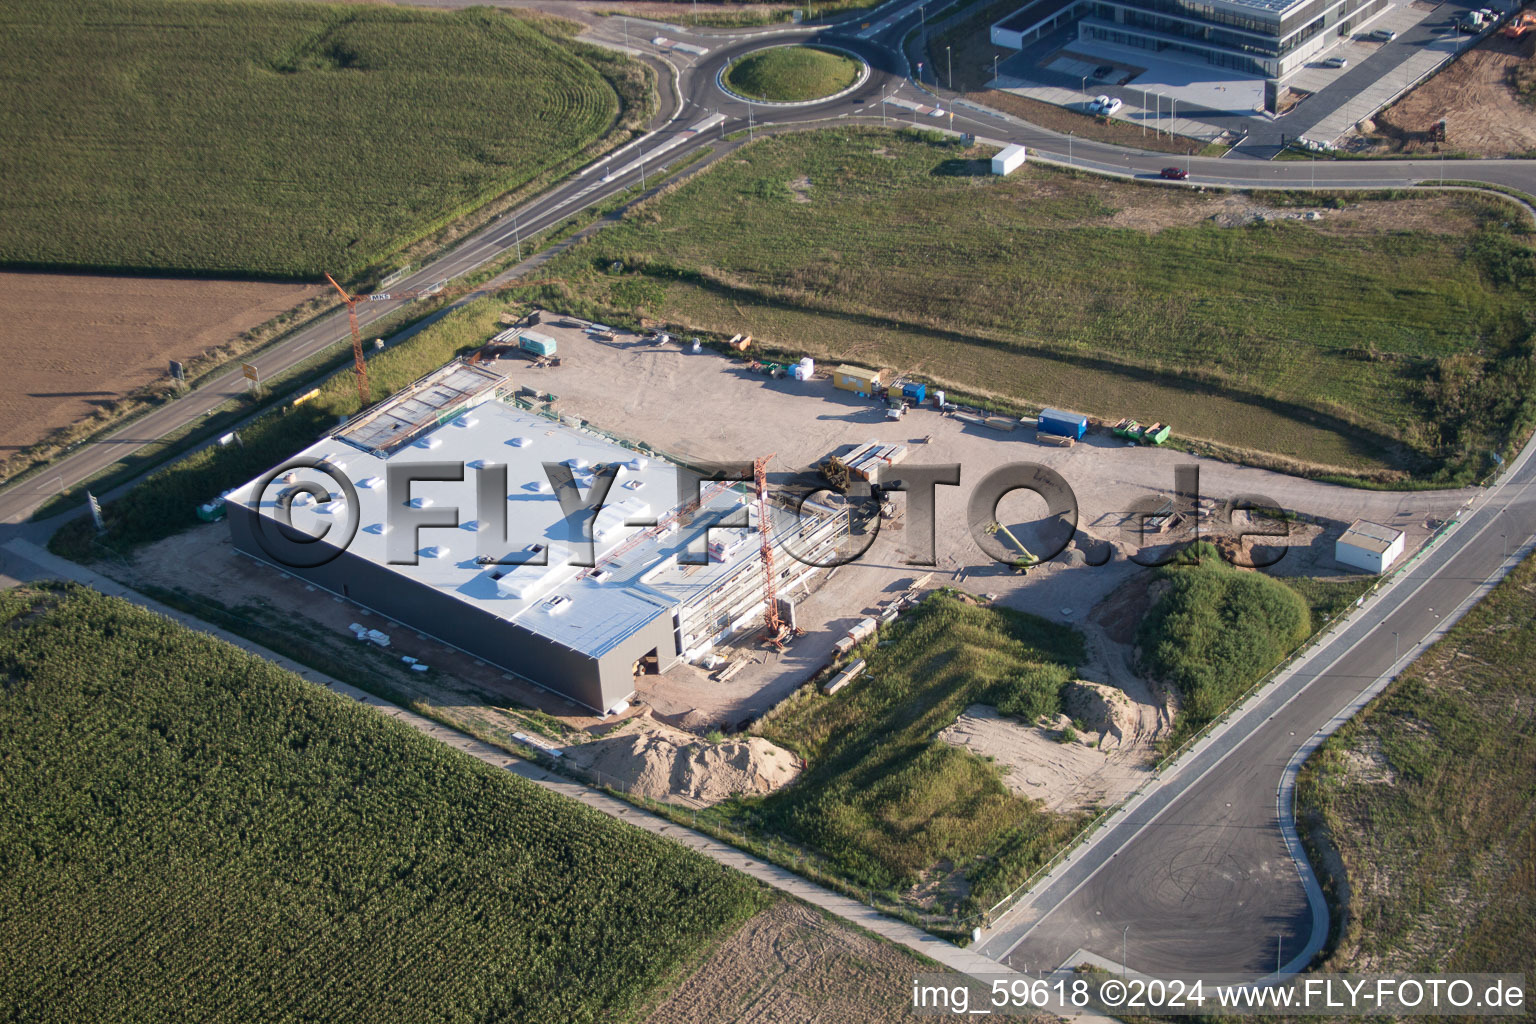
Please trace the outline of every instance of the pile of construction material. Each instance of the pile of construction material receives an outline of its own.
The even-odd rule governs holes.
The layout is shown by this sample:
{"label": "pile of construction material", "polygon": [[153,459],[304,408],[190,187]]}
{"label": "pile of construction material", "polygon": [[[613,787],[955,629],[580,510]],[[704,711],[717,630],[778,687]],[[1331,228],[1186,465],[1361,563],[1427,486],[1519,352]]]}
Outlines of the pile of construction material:
{"label": "pile of construction material", "polygon": [[562,752],[566,760],[588,770],[594,781],[640,797],[706,807],[737,795],[764,796],[795,780],[801,767],[792,753],[760,737],[741,736],[714,743],[656,721],[646,713],[630,718],[613,733],[601,739],[564,748]]}

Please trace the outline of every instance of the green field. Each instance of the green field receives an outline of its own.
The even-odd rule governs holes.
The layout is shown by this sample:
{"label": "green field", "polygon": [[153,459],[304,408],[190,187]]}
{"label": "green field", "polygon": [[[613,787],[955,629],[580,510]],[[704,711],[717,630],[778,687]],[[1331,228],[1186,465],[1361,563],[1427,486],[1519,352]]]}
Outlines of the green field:
{"label": "green field", "polygon": [[1524,972],[1529,1000],[1536,967],[1530,933],[1536,917],[1536,618],[1536,560],[1528,559],[1361,713],[1330,738],[1305,766],[1297,787],[1297,816],[1312,837],[1337,849],[1348,889],[1322,871],[1334,908],[1344,898],[1348,912],[1322,970],[1392,972]]}
{"label": "green field", "polygon": [[1047,859],[1082,825],[1082,816],[1046,813],[1034,801],[1010,793],[995,767],[977,755],[935,739],[972,703],[990,704],[1027,722],[1059,710],[1059,690],[1083,656],[1081,637],[1074,631],[1021,613],[972,605],[943,593],[934,595],[881,634],[864,675],[832,698],[809,689],[762,721],[760,734],[806,758],[809,767],[795,785],[764,799],[735,807],[739,827],[786,838],[816,852],[830,872],[896,900],[917,880],[942,881],[938,909],[972,913],[991,905]]}
{"label": "green field", "polygon": [[344,278],[555,166],[567,166],[616,124],[622,104],[613,82],[633,73],[621,58],[569,42],[553,19],[527,20],[484,9],[447,13],[381,6],[167,0],[15,0],[0,6],[0,118],[6,142],[0,149],[0,264],[315,279],[325,270]]}
{"label": "green field", "polygon": [[120,601],[78,589],[10,591],[0,596],[0,1018],[35,1022],[246,1021],[260,1020],[568,1022],[624,1019],[690,966],[716,936],[768,903],[764,891],[747,877],[497,770],[245,653]]}
{"label": "green field", "polygon": [[725,84],[739,95],[772,102],[801,102],[831,96],[849,87],[858,79],[862,64],[843,54],[814,46],[776,46],[746,55],[732,64],[725,76]]}
{"label": "green field", "polygon": [[1469,480],[1533,421],[1536,254],[1511,207],[1491,198],[1452,195],[1397,201],[1340,200],[1317,221],[1270,219],[1241,228],[1211,222],[1231,201],[1276,207],[1299,200],[1275,192],[1249,198],[1168,190],[1030,167],[1002,180],[988,176],[984,153],[896,132],[842,129],[761,139],[552,262],[545,271],[563,282],[524,291],[551,306],[579,302],[725,334],[749,332],[763,343],[826,358],[882,364],[965,389],[1104,417],[1172,421],[1176,437],[1206,439],[1240,451],[1271,453],[1323,474],[1329,466],[1380,479]]}

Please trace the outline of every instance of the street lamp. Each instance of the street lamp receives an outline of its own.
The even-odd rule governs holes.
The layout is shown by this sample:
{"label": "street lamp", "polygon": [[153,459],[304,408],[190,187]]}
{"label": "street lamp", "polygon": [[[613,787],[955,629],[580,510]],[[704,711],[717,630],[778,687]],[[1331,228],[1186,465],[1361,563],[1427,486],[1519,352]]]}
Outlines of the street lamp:
{"label": "street lamp", "polygon": [[1170,129],[1170,137],[1176,133],[1176,106],[1177,102],[1176,97],[1171,97],[1171,104]]}
{"label": "street lamp", "polygon": [[1072,153],[1073,133],[1069,131],[1068,139],[1069,143],[1069,167],[1073,165]]}
{"label": "street lamp", "polygon": [[1145,138],[1145,129],[1147,120],[1145,116],[1145,104],[1147,97],[1147,91],[1143,88],[1141,91],[1143,95],[1143,105],[1141,119],[1142,137]]}
{"label": "street lamp", "polygon": [[949,91],[953,91],[952,62],[952,57],[951,46],[946,45],[947,69],[947,78]]}
{"label": "street lamp", "polygon": [[1080,77],[1080,92],[1085,96],[1087,95],[1086,90],[1086,80],[1087,74]]}
{"label": "street lamp", "polygon": [[1397,632],[1393,632],[1394,642],[1394,666],[1395,666],[1400,656],[1400,634]]}
{"label": "street lamp", "polygon": [[1123,927],[1122,938],[1122,979],[1126,977],[1128,956],[1127,953],[1129,924]]}
{"label": "street lamp", "polygon": [[999,54],[995,53],[994,56],[994,82],[999,78],[998,70]]}

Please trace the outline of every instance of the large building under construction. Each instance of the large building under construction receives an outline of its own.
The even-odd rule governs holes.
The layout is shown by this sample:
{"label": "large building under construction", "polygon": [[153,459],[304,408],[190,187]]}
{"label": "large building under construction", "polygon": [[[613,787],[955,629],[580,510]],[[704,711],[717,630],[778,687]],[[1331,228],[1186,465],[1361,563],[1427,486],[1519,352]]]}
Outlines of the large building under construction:
{"label": "large building under construction", "polygon": [[[239,550],[398,623],[470,653],[603,713],[633,696],[638,675],[706,657],[721,641],[764,623],[770,583],[762,554],[767,543],[777,610],[792,615],[794,600],[849,532],[846,510],[808,502],[794,511],[771,500],[761,502],[749,483],[706,482],[650,451],[516,404],[506,378],[483,366],[454,362],[368,410],[296,455],[328,464],[336,474],[295,467],[250,481],[226,498],[233,540]],[[422,463],[462,465],[461,479],[417,479],[407,490],[390,486],[391,471]],[[617,471],[597,515],[565,513],[602,476]],[[279,506],[287,506],[293,530],[326,539],[294,545],[279,526]],[[501,509],[481,505],[503,466],[506,476],[493,497]],[[409,519],[432,516],[451,524],[417,529]],[[357,507],[350,510],[341,477],[351,482]],[[759,507],[767,509],[768,528],[761,529]]]}

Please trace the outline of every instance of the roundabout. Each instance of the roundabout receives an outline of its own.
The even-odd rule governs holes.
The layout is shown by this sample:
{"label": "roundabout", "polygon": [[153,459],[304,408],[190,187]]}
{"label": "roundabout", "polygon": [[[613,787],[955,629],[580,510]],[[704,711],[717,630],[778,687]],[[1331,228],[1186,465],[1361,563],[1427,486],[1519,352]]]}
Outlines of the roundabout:
{"label": "roundabout", "polygon": [[872,70],[865,59],[849,50],[819,42],[778,44],[752,50],[726,62],[715,77],[720,90],[733,99],[772,106],[789,107],[807,106],[839,98],[856,90],[868,80]]}

